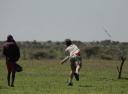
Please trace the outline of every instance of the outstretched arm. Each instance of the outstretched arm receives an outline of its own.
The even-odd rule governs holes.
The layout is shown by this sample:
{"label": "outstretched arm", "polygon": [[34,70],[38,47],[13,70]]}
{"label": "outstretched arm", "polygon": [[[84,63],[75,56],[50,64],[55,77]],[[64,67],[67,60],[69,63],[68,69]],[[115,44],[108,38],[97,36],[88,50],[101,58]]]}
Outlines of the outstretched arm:
{"label": "outstretched arm", "polygon": [[61,62],[61,64],[65,63],[69,58],[69,56],[65,57]]}

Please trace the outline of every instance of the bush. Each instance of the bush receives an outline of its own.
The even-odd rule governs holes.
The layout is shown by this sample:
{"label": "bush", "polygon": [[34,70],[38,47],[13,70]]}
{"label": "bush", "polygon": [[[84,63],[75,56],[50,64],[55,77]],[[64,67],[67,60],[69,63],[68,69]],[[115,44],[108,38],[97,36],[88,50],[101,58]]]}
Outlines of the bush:
{"label": "bush", "polygon": [[86,48],[84,52],[85,52],[87,58],[91,58],[91,56],[96,56],[99,52],[99,47],[90,47]]}
{"label": "bush", "polygon": [[101,59],[108,60],[112,60],[113,59],[111,55],[102,54],[101,57]]}
{"label": "bush", "polygon": [[45,58],[50,59],[54,59],[56,57],[54,55],[50,54],[46,53],[48,52],[41,51],[39,52],[35,52],[30,54],[30,58],[33,59],[44,59]]}

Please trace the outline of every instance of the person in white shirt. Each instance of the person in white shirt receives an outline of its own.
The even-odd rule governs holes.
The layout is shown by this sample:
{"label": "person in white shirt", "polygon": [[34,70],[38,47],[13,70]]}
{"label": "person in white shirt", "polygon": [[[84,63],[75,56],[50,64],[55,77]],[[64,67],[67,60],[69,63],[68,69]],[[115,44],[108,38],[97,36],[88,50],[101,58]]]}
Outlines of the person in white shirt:
{"label": "person in white shirt", "polygon": [[79,81],[79,72],[81,68],[82,62],[80,61],[82,61],[80,53],[80,49],[74,44],[72,42],[70,39],[66,39],[65,42],[65,43],[67,47],[65,50],[65,51],[67,54],[67,55],[61,62],[62,65],[64,63],[68,60],[70,60],[71,70],[70,77],[68,85],[71,86],[73,85],[73,82],[72,82],[74,75],[77,81]]}

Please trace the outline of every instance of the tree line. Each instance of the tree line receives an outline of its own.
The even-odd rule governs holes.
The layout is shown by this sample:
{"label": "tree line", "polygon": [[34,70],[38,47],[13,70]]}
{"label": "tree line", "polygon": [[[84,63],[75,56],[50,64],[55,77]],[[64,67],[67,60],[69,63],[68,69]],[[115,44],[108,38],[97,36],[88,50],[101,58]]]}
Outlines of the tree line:
{"label": "tree line", "polygon": [[[77,44],[78,46],[81,50],[82,57],[86,59],[96,58],[101,59],[111,60],[120,59],[120,57],[125,55],[127,58],[128,46],[128,42],[121,42],[109,40],[98,41],[86,42],[78,41],[74,40],[73,43]],[[37,60],[44,59],[60,59],[64,57],[65,56],[64,52],[65,48],[64,41],[57,41],[55,42],[50,40],[48,41],[44,41],[44,42],[33,40],[35,41],[19,41],[17,42],[20,48],[21,56],[22,59],[39,59]],[[2,58],[3,57],[2,52],[2,47],[3,41],[1,41],[0,44],[1,45],[0,50],[0,58]]]}

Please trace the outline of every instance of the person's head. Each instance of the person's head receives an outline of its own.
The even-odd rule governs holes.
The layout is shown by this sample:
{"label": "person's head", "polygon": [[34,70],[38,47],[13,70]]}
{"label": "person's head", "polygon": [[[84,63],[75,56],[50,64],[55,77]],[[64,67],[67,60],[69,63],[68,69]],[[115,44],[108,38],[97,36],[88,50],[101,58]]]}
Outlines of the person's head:
{"label": "person's head", "polygon": [[72,43],[72,41],[70,39],[66,39],[65,42],[66,46],[70,46]]}
{"label": "person's head", "polygon": [[14,42],[13,36],[12,35],[8,35],[7,37],[7,41],[10,42]]}

